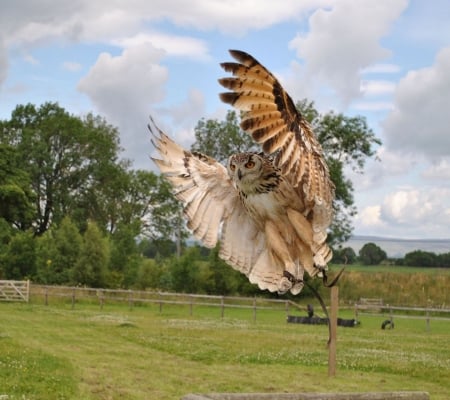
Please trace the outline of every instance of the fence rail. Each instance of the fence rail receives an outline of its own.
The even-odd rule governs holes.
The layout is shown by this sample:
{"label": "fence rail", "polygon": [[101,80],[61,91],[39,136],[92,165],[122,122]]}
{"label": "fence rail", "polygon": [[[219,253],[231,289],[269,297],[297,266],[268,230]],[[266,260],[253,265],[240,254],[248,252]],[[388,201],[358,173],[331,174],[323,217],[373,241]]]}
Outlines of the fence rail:
{"label": "fence rail", "polygon": [[256,314],[257,310],[276,310],[285,312],[287,316],[292,308],[303,310],[299,305],[290,300],[269,299],[256,297],[243,297],[174,293],[149,291],[127,290],[101,289],[78,287],[32,285],[31,287],[31,296],[34,301],[42,301],[46,305],[57,298],[69,300],[73,309],[78,301],[89,301],[99,304],[101,310],[107,303],[125,303],[131,308],[138,304],[155,304],[159,306],[159,311],[162,312],[164,305],[183,305],[188,306],[190,315],[192,315],[194,307],[202,306],[215,307],[220,308],[222,319],[226,308],[249,309],[253,310],[253,318],[256,319]]}
{"label": "fence rail", "polygon": [[383,316],[389,318],[392,327],[394,318],[399,318],[422,319],[426,321],[427,330],[429,330],[431,320],[435,320],[450,321],[450,309],[446,308],[426,307],[414,307],[394,306],[383,303],[382,299],[360,299],[360,301],[355,304],[355,317],[357,320],[360,315]]}
{"label": "fence rail", "polygon": [[15,302],[13,301],[28,302],[29,300],[30,281],[28,281],[0,280],[0,301],[8,301]]}

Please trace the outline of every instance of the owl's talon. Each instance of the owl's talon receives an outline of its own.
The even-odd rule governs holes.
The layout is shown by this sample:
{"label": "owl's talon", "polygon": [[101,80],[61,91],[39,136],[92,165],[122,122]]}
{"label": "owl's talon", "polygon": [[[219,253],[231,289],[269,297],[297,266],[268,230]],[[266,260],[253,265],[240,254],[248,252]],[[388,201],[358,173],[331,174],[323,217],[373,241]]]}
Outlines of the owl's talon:
{"label": "owl's talon", "polygon": [[297,280],[294,284],[290,290],[293,295],[298,295],[302,290],[304,286],[304,284],[302,280]]}
{"label": "owl's talon", "polygon": [[281,295],[286,293],[291,289],[293,285],[291,281],[286,277],[285,276],[281,278],[278,285],[278,293]]}
{"label": "owl's talon", "polygon": [[[304,285],[303,280],[299,279],[296,279],[293,274],[292,275],[289,271],[285,270],[283,273],[283,277],[280,281],[280,283],[279,287],[283,286],[288,288],[283,293],[279,290],[280,295],[281,294],[285,294],[289,289],[293,295],[296,295],[300,293]],[[286,286],[289,285],[289,287]]]}

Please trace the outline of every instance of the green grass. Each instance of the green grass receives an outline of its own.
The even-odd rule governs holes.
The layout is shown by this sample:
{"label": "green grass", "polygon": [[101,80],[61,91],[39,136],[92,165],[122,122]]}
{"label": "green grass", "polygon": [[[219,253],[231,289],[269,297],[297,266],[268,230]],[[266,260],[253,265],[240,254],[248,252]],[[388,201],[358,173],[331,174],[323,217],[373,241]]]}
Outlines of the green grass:
{"label": "green grass", "polygon": [[[425,320],[397,319],[394,330],[380,330],[383,317],[363,316],[361,326],[354,328],[338,328],[338,368],[336,378],[327,378],[327,327],[286,324],[286,314],[280,311],[258,311],[257,320],[253,322],[252,310],[227,309],[222,321],[219,308],[195,307],[193,316],[189,316],[189,307],[166,305],[160,315],[158,306],[128,308],[124,306],[108,305],[101,311],[98,306],[78,305],[71,311],[70,305],[48,306],[0,303],[0,396],[7,395],[7,399],[178,399],[190,392],[324,392],[426,390],[433,400],[447,400],[450,389],[448,374],[450,367],[450,321],[431,321],[431,330],[427,333]],[[349,312],[341,312],[340,317],[353,317]]]}

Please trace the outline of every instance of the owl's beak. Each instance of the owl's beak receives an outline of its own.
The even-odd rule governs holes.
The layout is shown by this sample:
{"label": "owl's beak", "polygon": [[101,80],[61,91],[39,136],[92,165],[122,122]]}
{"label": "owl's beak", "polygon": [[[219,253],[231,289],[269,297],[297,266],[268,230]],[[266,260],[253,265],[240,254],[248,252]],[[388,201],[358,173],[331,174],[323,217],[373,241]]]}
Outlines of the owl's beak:
{"label": "owl's beak", "polygon": [[240,169],[238,169],[237,176],[238,174],[238,178],[240,181],[242,177],[242,173]]}

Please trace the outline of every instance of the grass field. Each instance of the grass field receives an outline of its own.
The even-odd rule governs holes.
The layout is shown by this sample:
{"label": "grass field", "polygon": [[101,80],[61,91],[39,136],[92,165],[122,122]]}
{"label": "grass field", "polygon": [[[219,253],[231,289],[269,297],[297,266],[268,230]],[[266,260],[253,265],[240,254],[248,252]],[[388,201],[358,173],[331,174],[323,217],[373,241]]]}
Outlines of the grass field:
{"label": "grass field", "polygon": [[[388,272],[406,274],[416,274],[437,275],[450,276],[450,268],[443,268],[421,267],[404,266],[388,265],[374,265],[352,264],[346,265],[346,270],[350,272],[360,272],[375,273],[380,272],[384,273]],[[336,264],[338,265],[330,265],[333,270],[339,270],[343,265]]]}
{"label": "grass field", "polygon": [[[429,392],[433,400],[446,400],[450,391],[450,321],[432,321],[429,333],[423,320],[397,320],[394,330],[380,330],[382,317],[362,317],[362,324],[355,328],[338,328],[338,368],[336,378],[327,378],[328,352],[326,346],[328,331],[326,326],[309,326],[285,323],[286,315],[279,311],[259,311],[257,321],[253,322],[252,311],[239,309],[227,310],[227,315],[222,321],[218,308],[197,307],[192,317],[183,306],[166,306],[161,314],[156,306],[136,307],[131,311],[124,306],[107,305],[103,310],[90,305],[79,305],[72,311],[69,305],[48,306],[0,303],[0,398],[9,400],[46,399],[178,399],[189,392],[324,392],[424,390]],[[351,314],[340,313],[341,318]]]}

